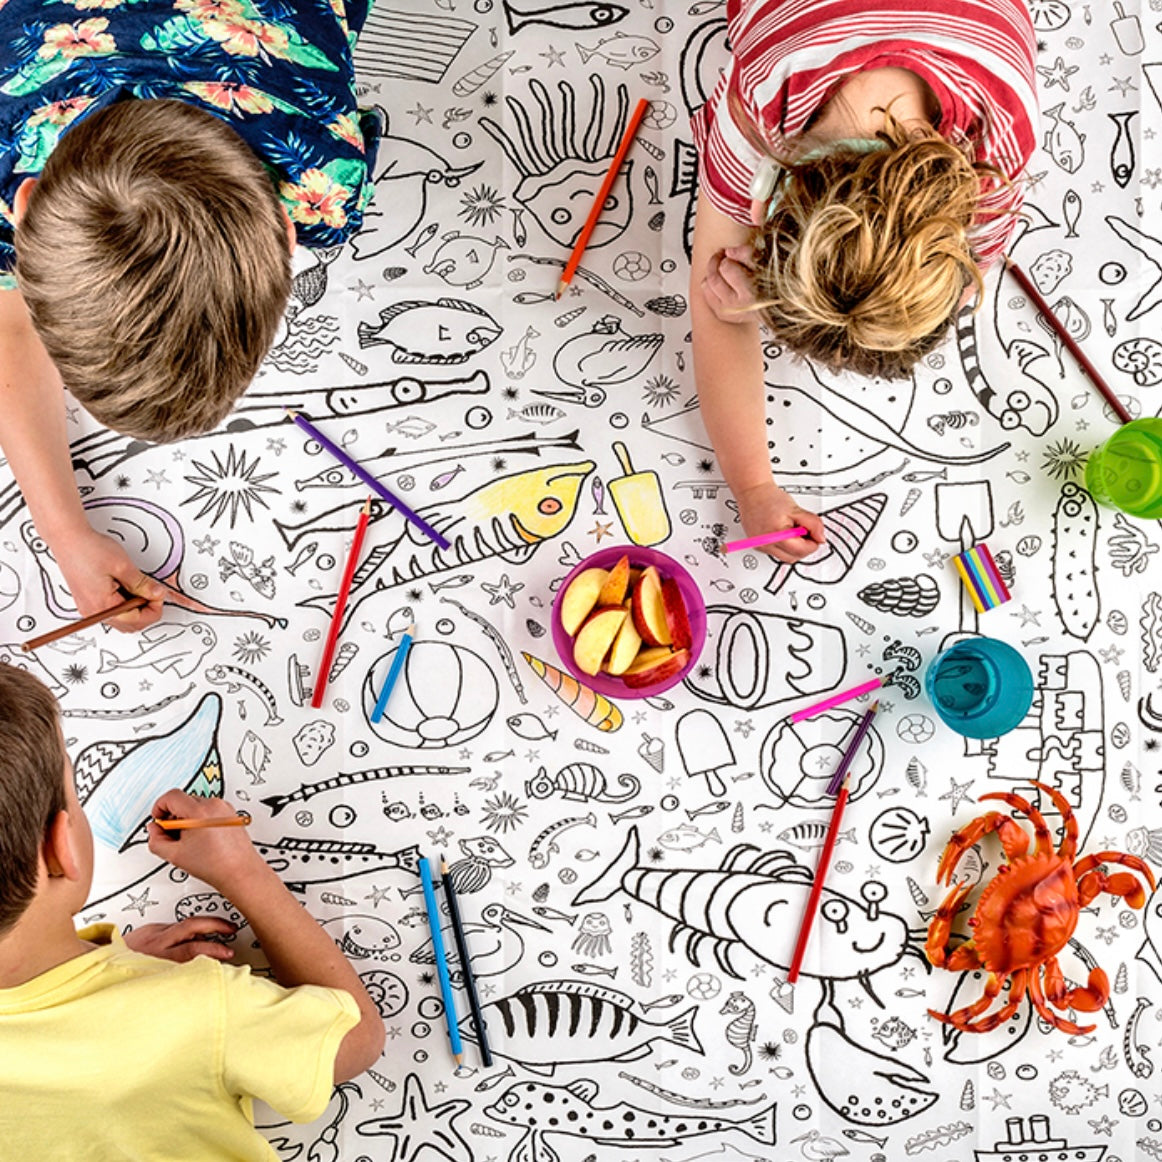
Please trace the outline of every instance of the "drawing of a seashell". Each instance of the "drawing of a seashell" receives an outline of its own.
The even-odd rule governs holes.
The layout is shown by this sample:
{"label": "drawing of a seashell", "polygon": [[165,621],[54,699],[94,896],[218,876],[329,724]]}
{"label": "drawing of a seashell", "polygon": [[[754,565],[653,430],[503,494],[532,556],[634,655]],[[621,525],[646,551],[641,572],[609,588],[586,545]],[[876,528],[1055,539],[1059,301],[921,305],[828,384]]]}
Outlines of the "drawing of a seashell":
{"label": "drawing of a seashell", "polygon": [[926,572],[915,576],[891,579],[869,585],[857,593],[859,599],[881,612],[913,617],[924,617],[936,608],[940,596],[938,587],[934,579]]}

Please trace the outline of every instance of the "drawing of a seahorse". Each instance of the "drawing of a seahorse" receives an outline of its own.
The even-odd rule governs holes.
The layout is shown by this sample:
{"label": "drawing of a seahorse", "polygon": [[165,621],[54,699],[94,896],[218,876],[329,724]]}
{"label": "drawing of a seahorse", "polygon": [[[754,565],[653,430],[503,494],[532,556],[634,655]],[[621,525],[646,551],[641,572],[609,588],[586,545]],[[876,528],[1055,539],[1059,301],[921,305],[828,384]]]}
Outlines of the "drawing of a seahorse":
{"label": "drawing of a seahorse", "polygon": [[733,991],[720,1011],[720,1015],[732,1014],[733,1018],[726,1027],[725,1035],[728,1042],[743,1053],[743,1062],[728,1065],[729,1072],[735,1075],[741,1075],[750,1069],[753,1059],[751,1044],[755,1038],[755,1014],[756,1008],[754,1002],[742,992]]}

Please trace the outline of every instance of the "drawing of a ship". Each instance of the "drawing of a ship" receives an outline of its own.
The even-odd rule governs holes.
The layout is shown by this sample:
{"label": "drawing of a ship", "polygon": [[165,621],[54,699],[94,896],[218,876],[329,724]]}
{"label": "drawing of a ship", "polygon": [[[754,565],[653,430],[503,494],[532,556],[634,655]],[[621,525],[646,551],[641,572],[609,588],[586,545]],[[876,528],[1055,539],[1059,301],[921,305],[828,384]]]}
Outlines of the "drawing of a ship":
{"label": "drawing of a ship", "polygon": [[1048,1117],[1042,1115],[1029,1116],[1027,1132],[1024,1118],[1012,1117],[1006,1119],[1007,1139],[997,1142],[992,1150],[974,1150],[976,1162],[1101,1162],[1107,1149],[1105,1145],[1071,1146],[1063,1139],[1050,1138]]}

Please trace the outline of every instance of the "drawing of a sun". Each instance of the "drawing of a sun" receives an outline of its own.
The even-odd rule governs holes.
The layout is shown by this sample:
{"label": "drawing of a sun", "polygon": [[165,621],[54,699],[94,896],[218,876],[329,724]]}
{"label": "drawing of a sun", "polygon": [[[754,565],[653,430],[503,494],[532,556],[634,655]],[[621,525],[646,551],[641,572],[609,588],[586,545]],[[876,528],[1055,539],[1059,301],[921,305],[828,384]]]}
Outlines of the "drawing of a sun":
{"label": "drawing of a sun", "polygon": [[276,472],[260,475],[255,475],[260,461],[258,457],[248,465],[245,451],[237,457],[232,444],[228,449],[225,465],[212,451],[213,468],[194,459],[198,474],[184,477],[186,481],[197,486],[194,494],[181,504],[185,505],[205,501],[196,515],[199,519],[212,511],[211,525],[215,526],[228,511],[230,528],[234,528],[240,509],[244,509],[247,519],[253,521],[254,517],[252,506],[255,502],[265,508],[269,508],[261,493],[277,493],[276,489],[266,486],[263,482],[274,477]]}

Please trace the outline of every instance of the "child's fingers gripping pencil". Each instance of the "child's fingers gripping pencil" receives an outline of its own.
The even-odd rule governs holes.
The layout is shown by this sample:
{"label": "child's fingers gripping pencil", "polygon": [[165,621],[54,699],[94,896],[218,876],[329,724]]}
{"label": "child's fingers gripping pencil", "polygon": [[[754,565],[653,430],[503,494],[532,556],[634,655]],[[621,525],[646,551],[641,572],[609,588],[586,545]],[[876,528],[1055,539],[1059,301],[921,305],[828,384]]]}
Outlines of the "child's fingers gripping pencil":
{"label": "child's fingers gripping pencil", "polygon": [[244,827],[250,825],[252,818],[249,813],[240,810],[234,817],[192,818],[185,819],[162,817],[154,817],[152,821],[167,832],[178,832],[186,830],[227,827]]}
{"label": "child's fingers gripping pencil", "polygon": [[116,605],[72,622],[66,625],[24,642],[21,647],[24,652],[29,652],[123,613],[138,609],[149,604],[149,599],[141,595],[131,595]]}

